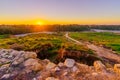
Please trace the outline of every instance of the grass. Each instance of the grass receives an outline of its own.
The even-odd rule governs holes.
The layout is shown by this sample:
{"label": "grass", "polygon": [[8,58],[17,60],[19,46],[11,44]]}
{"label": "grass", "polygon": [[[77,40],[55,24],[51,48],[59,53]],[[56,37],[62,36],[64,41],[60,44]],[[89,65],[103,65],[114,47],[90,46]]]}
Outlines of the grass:
{"label": "grass", "polygon": [[38,52],[38,56],[40,53],[41,58],[47,58],[53,61],[55,59],[55,55],[56,57],[58,52],[64,45],[65,49],[66,50],[71,51],[69,50],[77,51],[81,51],[89,54],[93,54],[93,52],[89,49],[84,46],[80,45],[82,46],[76,44],[72,44],[74,43],[69,41],[65,38],[64,33],[60,33],[48,34],[40,33],[42,34],[33,34],[26,36],[22,37],[18,37],[17,39],[17,37],[5,38],[0,38],[0,48],[11,49],[11,48],[17,50],[32,51],[36,52],[37,54]]}
{"label": "grass", "polygon": [[0,35],[0,39],[10,38],[8,37],[11,35],[8,34],[4,35]]}
{"label": "grass", "polygon": [[114,33],[102,32],[99,33],[95,32],[79,32],[81,33],[77,32],[73,32],[75,33],[70,33],[70,36],[75,39],[83,41],[88,41],[97,45],[103,45],[107,47],[109,47],[116,51],[118,53],[120,53],[120,35]]}

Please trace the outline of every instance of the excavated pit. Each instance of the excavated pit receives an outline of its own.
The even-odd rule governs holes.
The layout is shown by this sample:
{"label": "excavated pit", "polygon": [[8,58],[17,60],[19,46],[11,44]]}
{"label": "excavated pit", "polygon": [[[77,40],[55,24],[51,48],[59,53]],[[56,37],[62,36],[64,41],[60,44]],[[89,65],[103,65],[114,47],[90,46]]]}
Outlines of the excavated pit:
{"label": "excavated pit", "polygon": [[52,53],[46,52],[47,53],[41,52],[37,52],[37,57],[40,59],[48,59],[55,63],[64,62],[66,58],[70,58],[73,59],[78,62],[89,65],[91,65],[89,66],[93,65],[94,61],[98,60],[102,60],[98,57],[97,57],[94,55],[83,52],[77,51],[65,51],[62,57],[61,54],[62,53],[56,52]]}

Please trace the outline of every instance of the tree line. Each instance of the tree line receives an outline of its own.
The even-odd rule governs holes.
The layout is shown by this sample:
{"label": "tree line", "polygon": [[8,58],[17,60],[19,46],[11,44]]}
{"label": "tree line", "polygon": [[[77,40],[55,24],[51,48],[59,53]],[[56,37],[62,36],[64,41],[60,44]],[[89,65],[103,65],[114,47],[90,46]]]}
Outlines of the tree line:
{"label": "tree line", "polygon": [[91,29],[95,29],[108,30],[120,30],[120,25],[93,25],[92,24]]}
{"label": "tree line", "polygon": [[91,29],[95,29],[110,30],[120,30],[120,25],[80,25],[75,24],[71,25],[0,25],[0,34],[21,34],[34,32],[47,31],[59,32],[63,32],[67,31],[71,32],[86,31],[90,31]]}

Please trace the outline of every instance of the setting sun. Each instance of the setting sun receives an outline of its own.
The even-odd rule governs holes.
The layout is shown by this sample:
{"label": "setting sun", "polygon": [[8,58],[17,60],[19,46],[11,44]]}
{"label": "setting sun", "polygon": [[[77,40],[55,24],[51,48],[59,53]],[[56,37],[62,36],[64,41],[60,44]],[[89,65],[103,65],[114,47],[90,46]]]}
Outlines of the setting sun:
{"label": "setting sun", "polygon": [[45,24],[41,21],[37,21],[36,24],[39,25],[43,25]]}

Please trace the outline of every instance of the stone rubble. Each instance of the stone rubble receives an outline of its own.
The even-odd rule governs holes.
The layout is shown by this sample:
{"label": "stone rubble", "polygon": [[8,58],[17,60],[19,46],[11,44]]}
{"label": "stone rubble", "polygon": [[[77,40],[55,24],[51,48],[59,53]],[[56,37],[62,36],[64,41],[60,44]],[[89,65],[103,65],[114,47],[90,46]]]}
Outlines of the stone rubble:
{"label": "stone rubble", "polygon": [[109,68],[109,69],[100,61],[95,61],[93,64],[93,66],[89,66],[85,64],[82,64],[77,62],[73,59],[71,59],[67,58],[64,62],[64,63],[61,62],[57,64],[55,64],[47,59],[41,60],[37,58],[37,54],[33,52],[18,51],[10,49],[0,49],[0,80],[120,80],[120,64],[115,64],[114,68]]}

